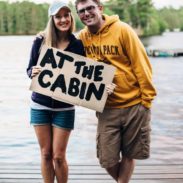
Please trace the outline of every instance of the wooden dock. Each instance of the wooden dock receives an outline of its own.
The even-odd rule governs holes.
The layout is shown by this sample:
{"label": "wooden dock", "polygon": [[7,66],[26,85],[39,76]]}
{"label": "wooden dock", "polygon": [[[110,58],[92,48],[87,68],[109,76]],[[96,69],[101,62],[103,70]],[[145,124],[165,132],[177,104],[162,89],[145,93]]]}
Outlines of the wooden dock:
{"label": "wooden dock", "polygon": [[[130,183],[183,183],[183,164],[141,164],[136,166],[135,170]],[[8,164],[0,163],[0,183],[43,183],[41,176],[40,169],[38,164]],[[69,175],[69,179],[68,183],[115,183],[107,173],[98,165],[70,165],[69,168],[70,170]]]}

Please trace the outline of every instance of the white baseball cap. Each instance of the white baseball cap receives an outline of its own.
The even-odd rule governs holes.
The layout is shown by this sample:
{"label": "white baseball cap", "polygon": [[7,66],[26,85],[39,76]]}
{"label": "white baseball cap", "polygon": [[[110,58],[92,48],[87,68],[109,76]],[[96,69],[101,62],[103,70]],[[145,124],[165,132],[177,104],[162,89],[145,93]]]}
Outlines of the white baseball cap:
{"label": "white baseball cap", "polygon": [[71,11],[68,5],[66,5],[68,4],[62,1],[57,1],[59,0],[55,1],[54,1],[50,6],[48,10],[48,15],[51,16],[52,16],[58,13],[58,11],[62,8],[66,8],[70,10],[68,11]]}

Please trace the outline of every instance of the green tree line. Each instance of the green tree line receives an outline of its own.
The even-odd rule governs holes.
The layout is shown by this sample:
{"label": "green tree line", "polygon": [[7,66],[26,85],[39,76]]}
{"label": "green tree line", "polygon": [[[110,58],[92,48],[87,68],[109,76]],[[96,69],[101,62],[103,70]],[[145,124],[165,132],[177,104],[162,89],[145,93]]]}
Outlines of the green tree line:
{"label": "green tree line", "polygon": [[[104,3],[104,13],[111,15],[112,14],[118,14],[121,20],[128,23],[142,35],[149,35],[160,34],[167,29],[172,30],[176,28],[183,30],[183,7],[177,10],[171,7],[158,10],[154,7],[151,0],[111,0]],[[48,10],[49,4],[45,3],[41,4],[36,4],[32,2],[28,1],[10,3],[6,1],[0,1],[0,35],[30,35],[35,34],[40,31],[44,29],[48,20]],[[79,19],[75,10],[74,4],[70,2],[70,5],[76,21],[76,26],[77,30],[81,29],[83,26]]]}
{"label": "green tree line", "polygon": [[48,16],[47,14],[48,4],[36,4],[27,1],[11,3],[1,1],[0,4],[0,34],[3,35],[10,35],[14,34],[18,35],[27,34],[35,34],[38,30],[42,30],[45,26],[47,21]]}
{"label": "green tree line", "polygon": [[107,12],[111,14],[113,14],[117,13],[122,21],[129,23],[133,28],[134,28],[140,31],[139,34],[146,36],[158,34],[160,34],[166,30],[166,29],[173,30],[178,28],[179,29],[183,31],[183,7],[179,8],[180,9],[175,9],[171,7],[167,7],[160,9],[156,9],[153,4],[151,0],[111,0],[106,3],[106,5],[108,10]]}

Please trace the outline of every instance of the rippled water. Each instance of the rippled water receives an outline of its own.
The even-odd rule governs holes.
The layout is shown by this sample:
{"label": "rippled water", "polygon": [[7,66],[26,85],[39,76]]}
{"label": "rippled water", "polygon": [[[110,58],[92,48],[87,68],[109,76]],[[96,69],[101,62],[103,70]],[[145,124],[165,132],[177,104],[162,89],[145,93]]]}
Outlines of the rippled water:
{"label": "rippled water", "polygon": [[[33,129],[29,124],[29,100],[31,92],[28,90],[30,81],[27,77],[25,72],[29,57],[30,48],[33,40],[32,36],[4,36],[0,38],[0,61],[1,65],[0,70],[0,81],[1,85],[0,90],[0,162],[12,162],[35,163],[40,162],[39,149]],[[182,155],[183,151],[183,84],[182,86],[183,76],[182,72],[183,68],[183,57],[178,58],[150,58],[153,67],[154,75],[154,81],[158,92],[158,96],[154,102],[152,110],[152,153],[151,158],[147,161],[158,162],[168,161],[172,163],[183,163],[183,159]],[[75,129],[71,136],[68,148],[68,159],[69,163],[92,163],[97,162],[95,155],[95,135],[97,122],[95,116],[95,112],[91,110],[80,107],[76,107],[76,116]],[[167,33],[162,36],[156,36],[143,40],[145,44],[156,46],[157,45],[163,45],[165,48],[170,42],[172,47],[182,47],[183,33]]]}

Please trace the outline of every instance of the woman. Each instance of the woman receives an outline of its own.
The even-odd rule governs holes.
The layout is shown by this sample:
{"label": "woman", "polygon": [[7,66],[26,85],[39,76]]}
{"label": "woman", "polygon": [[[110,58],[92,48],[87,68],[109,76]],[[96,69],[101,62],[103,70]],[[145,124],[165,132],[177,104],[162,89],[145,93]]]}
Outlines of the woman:
{"label": "woman", "polygon": [[[54,100],[50,97],[40,94],[34,92],[32,93],[31,110],[31,123],[34,127],[37,138],[40,146],[41,156],[41,165],[42,175],[45,183],[53,183],[55,176],[58,183],[66,183],[68,179],[68,167],[66,159],[66,150],[69,138],[71,131],[74,127],[74,120],[75,110],[73,105],[72,105]],[[74,29],[74,20],[69,7],[64,2],[58,1],[52,4],[49,8],[49,20],[46,28],[44,32],[45,37],[37,37],[34,42],[32,47],[30,59],[27,71],[28,76],[31,78],[35,76],[42,71],[39,66],[36,66],[38,60],[40,49],[43,44],[54,47],[58,49],[72,52],[77,54],[84,55],[84,49],[81,41],[76,39],[72,33]]]}

